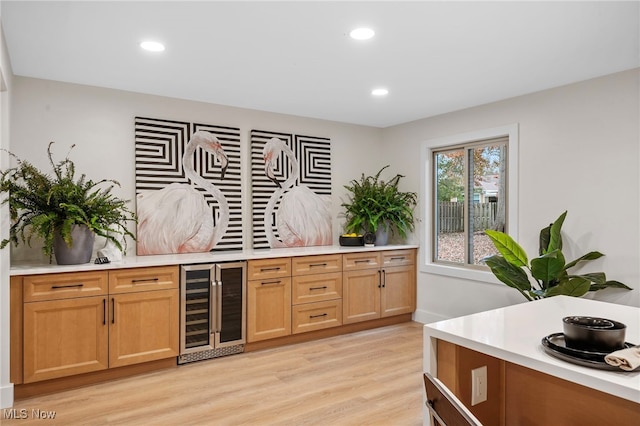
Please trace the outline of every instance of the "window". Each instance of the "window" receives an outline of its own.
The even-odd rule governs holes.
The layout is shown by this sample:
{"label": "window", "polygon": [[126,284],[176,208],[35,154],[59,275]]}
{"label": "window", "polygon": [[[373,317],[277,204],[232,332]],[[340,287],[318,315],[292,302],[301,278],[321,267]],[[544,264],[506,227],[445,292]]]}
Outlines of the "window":
{"label": "window", "polygon": [[489,228],[507,232],[515,238],[517,229],[515,210],[517,205],[517,173],[518,126],[509,126],[427,141],[422,149],[425,161],[424,180],[424,199],[429,201],[427,207],[424,245],[426,254],[425,263],[427,271],[458,275],[454,270],[474,271],[490,274],[482,262],[482,258],[498,253],[484,231]]}

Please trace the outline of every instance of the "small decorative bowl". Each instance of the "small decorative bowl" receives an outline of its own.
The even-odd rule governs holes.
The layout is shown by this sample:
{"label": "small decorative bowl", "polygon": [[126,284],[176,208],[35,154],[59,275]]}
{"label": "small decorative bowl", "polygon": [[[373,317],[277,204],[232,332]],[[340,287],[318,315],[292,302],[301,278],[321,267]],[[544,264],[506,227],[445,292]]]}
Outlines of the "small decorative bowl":
{"label": "small decorative bowl", "polygon": [[563,319],[563,327],[565,342],[568,347],[581,350],[604,352],[612,352],[621,349],[625,347],[625,339],[626,325],[617,321],[602,318],[581,316],[568,316]]}
{"label": "small decorative bowl", "polygon": [[356,236],[354,237],[341,235],[339,238],[339,244],[342,246],[362,246],[364,245],[364,241],[362,236]]}

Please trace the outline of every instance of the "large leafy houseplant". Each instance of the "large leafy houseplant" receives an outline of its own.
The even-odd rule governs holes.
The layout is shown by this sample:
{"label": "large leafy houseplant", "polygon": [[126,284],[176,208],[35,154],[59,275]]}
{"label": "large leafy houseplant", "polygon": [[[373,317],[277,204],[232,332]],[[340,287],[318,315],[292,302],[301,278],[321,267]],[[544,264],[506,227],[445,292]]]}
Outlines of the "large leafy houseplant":
{"label": "large leafy houseplant", "polygon": [[42,250],[51,262],[54,243],[54,235],[58,233],[69,247],[73,246],[72,231],[73,225],[84,225],[96,234],[110,240],[121,250],[125,250],[118,237],[125,235],[135,239],[134,235],[127,229],[127,222],[136,220],[136,216],[127,206],[128,201],[123,200],[110,193],[115,186],[121,186],[117,181],[106,179],[95,181],[87,179],[85,173],[76,178],[76,170],[74,162],[67,157],[59,162],[55,162],[52,155],[52,146],[55,142],[51,142],[47,149],[49,161],[53,169],[53,175],[45,174],[30,163],[8,153],[17,160],[17,165],[0,173],[0,193],[9,193],[2,203],[8,203],[12,222],[9,237],[0,243],[0,249],[12,242],[17,246],[20,241],[30,246],[32,236],[40,237],[44,241]]}
{"label": "large leafy houseplant", "polygon": [[379,177],[389,165],[382,167],[374,176],[367,176],[363,174],[359,180],[352,180],[349,185],[344,186],[350,193],[348,202],[341,204],[345,209],[344,215],[346,219],[345,230],[349,232],[358,232],[362,231],[375,233],[380,226],[397,230],[401,237],[406,238],[408,231],[414,230],[414,219],[413,212],[417,202],[417,194],[413,192],[403,192],[398,189],[399,182],[403,175],[397,174],[387,182]]}
{"label": "large leafy houseplant", "polygon": [[592,251],[566,264],[562,249],[561,228],[567,214],[565,210],[555,222],[541,230],[539,241],[539,256],[534,258],[529,261],[525,252],[509,235],[499,231],[485,230],[486,234],[492,241],[499,253],[484,259],[494,275],[502,282],[518,291],[529,301],[559,295],[566,295],[580,297],[590,291],[595,291],[607,288],[621,288],[632,290],[626,284],[613,280],[607,280],[605,272],[595,272],[578,275],[567,271],[581,262],[597,259],[605,255],[596,251]]}

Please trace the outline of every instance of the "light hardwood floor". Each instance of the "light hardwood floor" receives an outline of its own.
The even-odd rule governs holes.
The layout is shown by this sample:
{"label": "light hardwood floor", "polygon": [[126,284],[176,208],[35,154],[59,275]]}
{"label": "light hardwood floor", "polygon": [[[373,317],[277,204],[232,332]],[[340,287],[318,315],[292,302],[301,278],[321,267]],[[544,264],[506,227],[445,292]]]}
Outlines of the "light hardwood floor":
{"label": "light hardwood floor", "polygon": [[[16,414],[26,413],[28,419],[6,420],[7,412],[0,413],[0,424],[120,425],[409,425],[422,425],[422,324],[410,322],[377,329],[277,348],[241,354],[183,365],[177,368],[43,396],[15,401]],[[55,420],[34,419],[34,410],[55,411]]]}

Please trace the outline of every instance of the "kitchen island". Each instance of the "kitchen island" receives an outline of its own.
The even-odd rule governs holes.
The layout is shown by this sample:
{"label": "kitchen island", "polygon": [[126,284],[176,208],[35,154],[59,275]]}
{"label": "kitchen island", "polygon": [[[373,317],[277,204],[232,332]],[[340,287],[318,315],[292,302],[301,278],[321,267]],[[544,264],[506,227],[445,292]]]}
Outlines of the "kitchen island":
{"label": "kitchen island", "polygon": [[[626,342],[640,345],[640,308],[565,296],[559,296],[530,302],[424,325],[424,370],[440,378],[483,423],[515,425],[554,424],[637,424],[640,419],[640,370],[631,372],[602,370],[578,365],[553,357],[544,351],[541,341],[545,336],[562,331],[562,317],[575,315],[592,316],[614,319],[627,325]],[[471,370],[487,365],[487,401],[471,406]]]}

